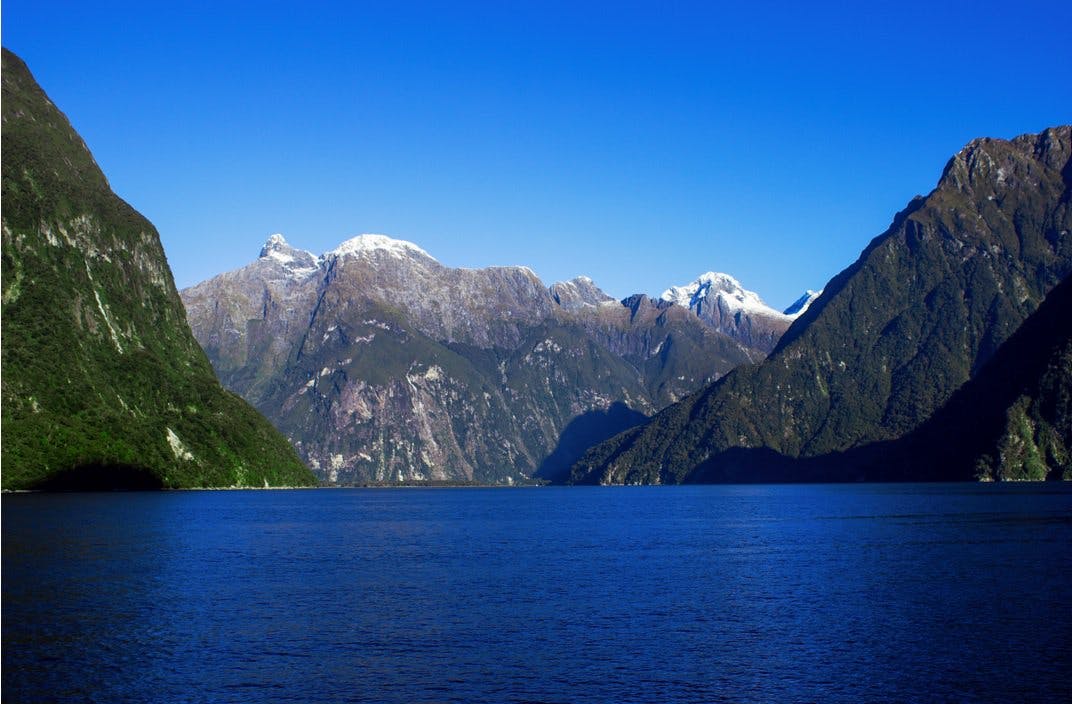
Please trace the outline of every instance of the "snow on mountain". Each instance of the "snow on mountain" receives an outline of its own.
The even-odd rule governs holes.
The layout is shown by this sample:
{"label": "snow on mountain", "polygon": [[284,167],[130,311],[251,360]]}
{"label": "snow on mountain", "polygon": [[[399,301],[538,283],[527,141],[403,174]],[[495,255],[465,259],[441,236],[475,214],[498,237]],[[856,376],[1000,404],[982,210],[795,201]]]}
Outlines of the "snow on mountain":
{"label": "snow on mountain", "polygon": [[295,279],[302,279],[316,272],[325,264],[342,257],[357,257],[383,253],[395,259],[407,259],[415,256],[436,262],[425,250],[410,242],[378,234],[363,234],[345,241],[337,247],[319,256],[308,251],[295,248],[290,245],[282,234],[276,233],[268,238],[260,252],[260,259],[278,264],[286,274]]}
{"label": "snow on mountain", "polygon": [[287,243],[283,235],[278,233],[270,236],[261,249],[260,258],[277,263],[287,274],[295,278],[303,278],[310,275],[318,270],[321,260],[310,252],[294,248]]}
{"label": "snow on mountain", "polygon": [[608,303],[618,303],[613,298],[609,296],[596,285],[592,279],[586,276],[578,276],[571,280],[553,284],[549,289],[553,299],[566,310],[576,310],[586,307],[598,306]]}
{"label": "snow on mountain", "polygon": [[322,258],[339,257],[348,255],[359,256],[363,254],[384,253],[396,258],[403,258],[414,255],[435,259],[424,250],[411,242],[396,239],[380,234],[362,234],[344,242],[336,248],[324,254]]}
{"label": "snow on mountain", "polygon": [[811,305],[824,292],[821,290],[817,291],[813,291],[809,289],[806,293],[785,310],[784,314],[794,319],[799,317],[804,314]]}
{"label": "snow on mountain", "polygon": [[706,272],[689,284],[671,287],[662,293],[660,297],[663,301],[671,302],[694,310],[699,314],[704,307],[711,306],[725,307],[730,310],[779,318],[785,315],[766,305],[756,293],[745,289],[735,278],[727,274],[714,272]]}

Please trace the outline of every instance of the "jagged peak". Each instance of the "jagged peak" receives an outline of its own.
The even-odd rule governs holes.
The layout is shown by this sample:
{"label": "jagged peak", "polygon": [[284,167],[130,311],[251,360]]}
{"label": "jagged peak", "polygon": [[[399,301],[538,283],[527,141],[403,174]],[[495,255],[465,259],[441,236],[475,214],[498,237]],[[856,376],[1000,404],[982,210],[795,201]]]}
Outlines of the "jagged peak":
{"label": "jagged peak", "polygon": [[936,189],[951,188],[968,192],[979,188],[996,189],[1006,187],[1014,172],[1033,162],[1040,162],[1050,169],[1060,170],[1068,163],[1072,149],[1072,126],[1065,125],[1046,129],[1039,133],[1024,134],[1009,140],[987,137],[972,139],[950,159],[945,168]]}
{"label": "jagged peak", "polygon": [[337,247],[324,254],[324,258],[333,257],[370,255],[374,253],[385,253],[392,257],[403,258],[417,256],[435,260],[430,254],[412,242],[396,239],[386,235],[378,234],[362,234],[345,241]]}
{"label": "jagged peak", "polygon": [[710,297],[720,299],[731,308],[753,313],[781,318],[785,315],[766,305],[756,293],[743,288],[739,281],[729,274],[708,271],[698,277],[691,283],[679,286],[672,286],[661,294],[659,299],[689,308],[694,308]]}
{"label": "jagged peak", "polygon": [[591,278],[583,275],[566,281],[555,282],[549,289],[553,299],[565,309],[575,309],[587,306],[599,306],[609,302],[616,303],[614,299],[597,286]]}
{"label": "jagged peak", "polygon": [[292,274],[303,276],[311,273],[317,270],[319,263],[318,258],[310,252],[290,246],[283,235],[278,232],[269,236],[262,248],[260,254],[260,259],[276,263]]}
{"label": "jagged peak", "polygon": [[553,286],[558,286],[597,291],[601,294],[605,296],[601,290],[590,277],[581,275],[565,281],[554,282]]}
{"label": "jagged peak", "polygon": [[283,251],[292,249],[283,235],[278,232],[269,236],[262,247],[260,257],[268,256],[272,251]]}

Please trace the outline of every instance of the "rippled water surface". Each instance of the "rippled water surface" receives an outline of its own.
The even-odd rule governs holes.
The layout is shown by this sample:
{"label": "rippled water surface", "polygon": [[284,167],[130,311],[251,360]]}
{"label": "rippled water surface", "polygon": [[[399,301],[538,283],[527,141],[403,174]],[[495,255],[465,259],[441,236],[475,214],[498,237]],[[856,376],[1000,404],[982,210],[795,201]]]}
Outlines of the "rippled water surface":
{"label": "rippled water surface", "polygon": [[5,701],[376,702],[744,702],[1068,701],[1072,666],[1072,488],[1061,485],[841,485],[608,488],[330,490],[39,495],[3,495],[3,697]]}

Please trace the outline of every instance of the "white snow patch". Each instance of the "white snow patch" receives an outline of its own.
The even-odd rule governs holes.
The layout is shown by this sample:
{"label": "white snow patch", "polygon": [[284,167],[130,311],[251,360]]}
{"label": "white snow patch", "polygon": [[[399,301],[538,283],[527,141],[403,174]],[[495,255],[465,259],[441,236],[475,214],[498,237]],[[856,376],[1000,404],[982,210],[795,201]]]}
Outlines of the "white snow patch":
{"label": "white snow patch", "polygon": [[660,299],[689,308],[696,308],[709,298],[714,298],[720,301],[730,310],[764,315],[772,317],[785,317],[783,314],[767,306],[755,292],[744,289],[735,278],[727,274],[715,272],[706,272],[690,283],[682,286],[672,286],[661,294]]}
{"label": "white snow patch", "polygon": [[344,242],[336,248],[324,254],[323,258],[348,256],[356,256],[378,252],[382,252],[397,258],[404,258],[416,255],[435,260],[427,252],[411,242],[396,239],[380,234],[362,234]]}
{"label": "white snow patch", "polygon": [[[282,234],[277,233],[270,236],[261,250],[260,258],[278,263],[292,279],[302,279],[306,278],[319,270],[321,260],[310,252],[303,250],[299,250],[289,246]],[[293,252],[298,252],[308,258],[294,256]]]}
{"label": "white snow patch", "polygon": [[784,314],[794,320],[804,314],[810,307],[822,294],[824,290],[815,291],[807,290],[805,294],[784,311]]}
{"label": "white snow patch", "polygon": [[320,270],[318,266],[314,266],[312,267],[288,267],[288,271],[292,276],[293,279],[304,279],[314,274]]}
{"label": "white snow patch", "polygon": [[268,251],[265,257],[273,259],[285,265],[290,264],[296,261],[295,257],[279,250],[272,249]]}

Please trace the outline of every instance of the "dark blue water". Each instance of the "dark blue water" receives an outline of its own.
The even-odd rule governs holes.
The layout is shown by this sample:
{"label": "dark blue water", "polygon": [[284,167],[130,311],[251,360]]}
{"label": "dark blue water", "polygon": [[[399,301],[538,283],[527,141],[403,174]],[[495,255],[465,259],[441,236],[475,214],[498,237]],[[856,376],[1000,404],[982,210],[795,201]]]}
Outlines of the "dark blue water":
{"label": "dark blue water", "polygon": [[1062,701],[1072,693],[1072,486],[912,485],[272,491],[3,496],[3,701],[196,702],[953,702]]}

